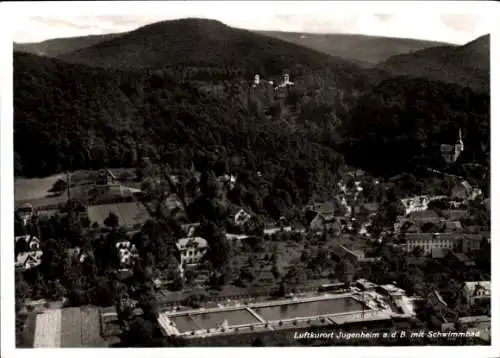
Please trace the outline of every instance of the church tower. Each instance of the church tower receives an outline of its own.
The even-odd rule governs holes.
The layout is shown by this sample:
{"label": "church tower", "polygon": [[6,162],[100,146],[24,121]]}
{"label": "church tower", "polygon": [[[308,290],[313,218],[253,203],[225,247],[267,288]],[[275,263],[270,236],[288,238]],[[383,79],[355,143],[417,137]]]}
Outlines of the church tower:
{"label": "church tower", "polygon": [[454,160],[456,161],[460,155],[464,150],[464,144],[462,138],[462,134],[461,129],[459,129],[457,141],[455,145],[455,151]]}
{"label": "church tower", "polygon": [[455,162],[464,150],[464,144],[462,138],[462,134],[461,129],[459,129],[457,141],[456,141],[455,145],[446,144],[442,144],[440,148],[441,154],[446,163],[450,164]]}

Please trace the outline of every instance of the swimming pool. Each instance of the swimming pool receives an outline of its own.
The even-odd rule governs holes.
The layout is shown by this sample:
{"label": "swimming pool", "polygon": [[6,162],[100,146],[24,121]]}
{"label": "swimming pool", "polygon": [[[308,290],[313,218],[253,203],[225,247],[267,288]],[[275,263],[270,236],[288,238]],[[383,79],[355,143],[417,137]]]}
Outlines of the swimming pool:
{"label": "swimming pool", "polygon": [[343,298],[325,299],[314,301],[281,304],[256,308],[252,309],[266,321],[276,321],[289,319],[310,317],[340,313],[358,311],[363,310],[363,304],[350,297],[341,297]]}
{"label": "swimming pool", "polygon": [[255,324],[260,322],[254,316],[242,307],[241,309],[222,311],[218,311],[189,314],[184,314],[176,316],[171,316],[170,319],[175,325],[180,332],[203,329],[213,329],[219,327],[223,322],[227,320],[228,326],[233,326],[249,324]]}

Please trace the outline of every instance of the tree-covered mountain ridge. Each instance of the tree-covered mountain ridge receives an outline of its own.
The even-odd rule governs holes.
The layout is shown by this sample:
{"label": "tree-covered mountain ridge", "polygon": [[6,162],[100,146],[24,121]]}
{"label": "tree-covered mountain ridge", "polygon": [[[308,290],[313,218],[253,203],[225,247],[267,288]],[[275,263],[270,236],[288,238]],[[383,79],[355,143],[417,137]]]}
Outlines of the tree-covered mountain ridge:
{"label": "tree-covered mountain ridge", "polygon": [[490,35],[486,34],[462,46],[442,45],[444,46],[431,47],[407,54],[402,54],[391,57],[376,66],[380,70],[387,71],[395,75],[402,75],[425,78],[450,83],[460,84],[461,86],[473,88],[476,92],[490,92]]}
{"label": "tree-covered mountain ridge", "polygon": [[[273,88],[270,97],[267,84],[253,88],[248,81],[221,81],[221,93],[203,87],[217,87],[202,81],[185,81],[171,77],[167,71],[130,72],[90,67],[27,54],[14,53],[14,118],[16,169],[17,175],[38,176],[48,175],[64,169],[134,166],[141,155],[167,156],[179,166],[209,155],[240,158],[236,161],[257,170],[269,165],[282,169],[298,161],[334,173],[342,161],[342,154],[364,166],[371,159],[381,169],[394,158],[404,155],[403,160],[393,160],[393,171],[402,170],[408,158],[425,154],[424,148],[436,147],[444,141],[453,142],[457,127],[462,128],[467,141],[475,129],[482,134],[471,147],[477,148],[483,143],[489,143],[489,95],[476,93],[461,86],[403,76],[385,80],[356,92],[329,85],[313,75],[300,78],[296,85],[288,88],[277,99]],[[414,141],[421,125],[428,135],[422,136],[417,145]],[[411,143],[413,150],[405,152],[403,146]],[[355,150],[345,143],[356,145]],[[432,155],[440,157],[435,150]]]}

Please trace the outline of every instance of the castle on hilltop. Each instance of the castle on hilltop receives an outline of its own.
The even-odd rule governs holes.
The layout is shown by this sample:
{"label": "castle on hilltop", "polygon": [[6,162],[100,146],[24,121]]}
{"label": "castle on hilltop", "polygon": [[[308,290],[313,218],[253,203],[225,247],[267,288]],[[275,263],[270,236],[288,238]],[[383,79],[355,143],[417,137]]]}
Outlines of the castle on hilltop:
{"label": "castle on hilltop", "polygon": [[457,141],[456,141],[455,145],[445,144],[441,144],[440,150],[443,158],[447,164],[455,163],[458,158],[460,155],[464,150],[464,144],[462,138],[462,134],[461,129],[459,129]]}
{"label": "castle on hilltop", "polygon": [[[274,87],[275,92],[276,91],[281,88],[294,85],[294,82],[290,81],[290,76],[288,72],[284,71],[281,77],[281,80],[278,85]],[[261,79],[259,74],[255,74],[251,85],[254,88],[261,85],[261,84],[265,84],[270,86],[274,86],[274,81],[271,80],[267,81]]]}

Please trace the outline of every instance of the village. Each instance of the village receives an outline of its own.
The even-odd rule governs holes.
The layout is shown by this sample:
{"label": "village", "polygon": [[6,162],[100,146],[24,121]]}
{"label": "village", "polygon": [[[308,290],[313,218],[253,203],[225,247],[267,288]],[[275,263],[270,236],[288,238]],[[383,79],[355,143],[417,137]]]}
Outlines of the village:
{"label": "village", "polygon": [[[138,184],[133,170],[115,173],[111,168],[81,175],[62,175],[53,184],[51,197],[19,202],[16,209],[16,271],[29,272],[40,266],[44,259],[43,242],[51,238],[37,236],[34,223],[56,217],[75,215],[86,223],[86,235],[98,240],[113,235],[116,276],[124,282],[133,275],[141,255],[138,247],[142,229],[158,215],[158,203],[179,224],[180,230],[175,235],[171,262],[166,272],[156,268],[148,277],[154,290],[159,314],[157,321],[165,337],[202,338],[224,335],[301,326],[354,323],[359,321],[390,320],[395,317],[413,320],[417,315],[415,306],[422,301],[434,302],[433,325],[445,330],[465,322],[470,329],[482,327],[482,338],[487,342],[489,317],[482,314],[450,317],[449,308],[438,289],[428,292],[427,297],[408,293],[393,285],[373,284],[366,280],[366,270],[384,260],[377,248],[383,246],[417,260],[428,260],[449,270],[465,273],[465,277],[479,277],[475,256],[490,243],[490,228],[474,223],[475,208],[479,205],[489,212],[489,201],[480,190],[464,180],[456,182],[446,193],[396,198],[391,205],[376,200],[376,195],[366,196],[367,188],[383,187],[387,184],[358,170],[351,171],[335,184],[333,200],[315,201],[276,220],[254,213],[246,206],[226,205],[227,224],[220,233],[232,251],[230,278],[213,290],[212,266],[206,264],[211,241],[205,236],[207,221],[193,222],[187,218],[196,216],[190,206],[197,198],[183,195],[176,188],[180,180],[175,174],[164,179],[147,178]],[[313,307],[310,312],[280,319],[269,313],[256,313],[246,320],[240,312],[265,311],[264,302],[268,305],[315,304],[324,299],[339,302],[347,299],[360,307],[340,309],[333,305],[324,312]],[[130,298],[121,299],[116,306],[100,308],[93,321],[100,326],[101,336],[114,336],[122,331],[119,317],[125,306],[139,316],[144,313],[138,300]],[[31,299],[24,301],[22,312],[37,312],[35,335],[46,326],[52,312],[76,309],[62,307],[75,305],[63,297],[59,300]],[[490,305],[490,282],[481,278],[477,281],[463,281],[456,294],[470,307]],[[238,175],[223,173],[215,178],[213,196],[226,203],[228,193],[238,185]],[[68,258],[80,265],[100,255],[90,246],[84,245],[66,248]],[[204,174],[193,172],[192,178],[197,183],[192,193],[200,196]],[[207,313],[210,309],[212,323],[202,324],[194,316]],[[38,346],[50,346],[50,338],[35,340]],[[68,211],[66,203],[71,203],[72,211]],[[282,301],[265,301],[279,297]]]}

